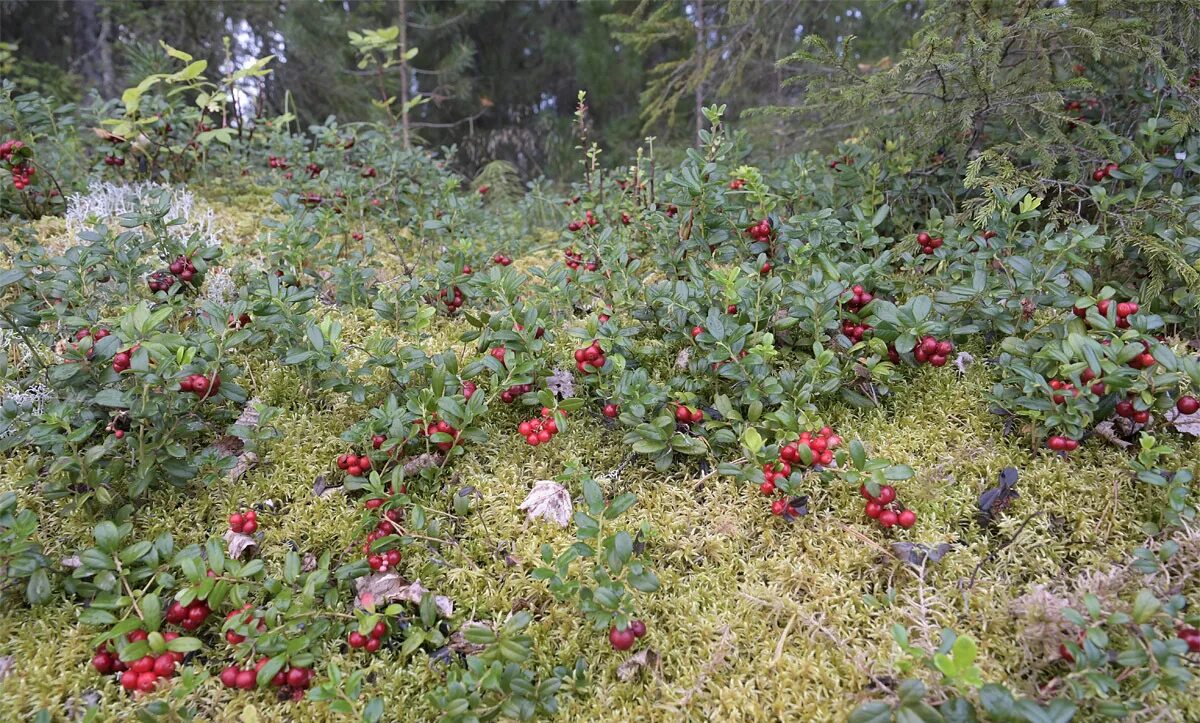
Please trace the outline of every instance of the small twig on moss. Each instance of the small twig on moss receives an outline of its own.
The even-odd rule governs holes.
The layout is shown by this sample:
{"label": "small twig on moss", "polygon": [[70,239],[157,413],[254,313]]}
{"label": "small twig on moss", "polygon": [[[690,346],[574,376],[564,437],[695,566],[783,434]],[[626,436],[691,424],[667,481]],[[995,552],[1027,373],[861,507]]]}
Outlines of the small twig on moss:
{"label": "small twig on moss", "polygon": [[975,583],[978,575],[983,565],[990,561],[995,559],[998,553],[1015,543],[1018,537],[1032,520],[1047,513],[1043,510],[1039,510],[1026,517],[1011,538],[1001,546],[990,552],[981,559],[974,569],[967,586],[967,590],[973,589]]}

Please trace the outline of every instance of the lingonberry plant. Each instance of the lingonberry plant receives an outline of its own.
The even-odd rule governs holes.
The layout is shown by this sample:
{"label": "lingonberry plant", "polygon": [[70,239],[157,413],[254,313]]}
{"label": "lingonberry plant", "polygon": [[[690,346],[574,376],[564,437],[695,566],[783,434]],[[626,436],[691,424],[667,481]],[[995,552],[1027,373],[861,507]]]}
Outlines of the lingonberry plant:
{"label": "lingonberry plant", "polygon": [[639,559],[645,543],[640,532],[632,534],[626,530],[614,530],[609,526],[637,502],[634,495],[626,493],[607,501],[598,482],[583,468],[570,468],[559,477],[559,481],[579,483],[586,508],[574,514],[577,542],[556,555],[552,546],[544,545],[540,552],[542,566],[532,572],[534,579],[546,581],[556,597],[562,600],[577,600],[581,611],[595,630],[607,630],[608,641],[616,650],[627,650],[647,632],[645,623],[634,617],[632,598],[627,588],[648,594],[659,589],[658,577]]}

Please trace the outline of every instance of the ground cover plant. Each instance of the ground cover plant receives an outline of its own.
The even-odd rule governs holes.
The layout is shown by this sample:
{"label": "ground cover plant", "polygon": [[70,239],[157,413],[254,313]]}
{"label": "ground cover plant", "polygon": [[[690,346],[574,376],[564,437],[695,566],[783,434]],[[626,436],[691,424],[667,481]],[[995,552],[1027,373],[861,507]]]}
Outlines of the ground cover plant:
{"label": "ground cover plant", "polygon": [[[1075,41],[1140,29],[1119,11],[1099,5],[1090,22],[1066,8],[1029,8],[973,30],[984,40],[1063,42],[1036,66],[1058,80],[1021,108],[1055,127],[1031,135],[1021,115],[966,110],[971,132],[932,160],[920,134],[866,127],[833,149],[762,161],[720,105],[706,106],[698,142],[677,165],[658,162],[650,139],[631,159],[609,159],[590,137],[587,94],[575,108],[580,177],[505,191],[456,172],[451,151],[398,142],[416,98],[398,106],[384,87],[388,122],[297,127],[286,118],[260,116],[244,135],[226,111],[238,83],[273,72],[267,57],[210,81],[205,62],[163,43],[163,66],[113,103],[81,111],[6,83],[0,101],[1,204],[8,216],[0,275],[0,709],[16,720],[266,720],[761,719],[887,721],[1197,720],[1200,540],[1192,491],[1200,448],[1200,143],[1196,59],[1134,42],[1107,55]],[[943,7],[887,78],[866,70],[872,92],[922,93],[920,57],[962,19]],[[387,28],[350,37],[366,68],[400,63],[395,36]],[[1021,69],[1006,52],[969,56],[997,82]],[[978,91],[958,70],[941,80],[941,94]],[[923,122],[916,101],[894,126]]]}

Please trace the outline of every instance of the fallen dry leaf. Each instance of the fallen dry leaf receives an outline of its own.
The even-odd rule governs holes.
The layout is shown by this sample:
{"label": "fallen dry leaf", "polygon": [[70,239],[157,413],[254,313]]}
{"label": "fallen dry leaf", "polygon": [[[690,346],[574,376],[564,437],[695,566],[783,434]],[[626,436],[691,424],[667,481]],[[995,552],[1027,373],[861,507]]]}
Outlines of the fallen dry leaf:
{"label": "fallen dry leaf", "polygon": [[239,437],[228,435],[220,438],[211,445],[211,449],[222,458],[231,457],[239,455],[244,447],[244,443]]}
{"label": "fallen dry leaf", "polygon": [[1174,409],[1172,409],[1165,417],[1166,421],[1172,425],[1177,430],[1183,433],[1193,436],[1200,436],[1200,411],[1189,415],[1185,415]]}
{"label": "fallen dry leaf", "polygon": [[257,466],[259,460],[258,455],[253,452],[245,452],[239,456],[236,463],[229,471],[228,476],[231,481],[237,481],[243,477],[247,472]]}
{"label": "fallen dry leaf", "polygon": [[261,402],[258,398],[252,398],[247,402],[238,418],[235,422],[235,425],[250,428],[254,428],[259,424],[260,416],[255,406]]}
{"label": "fallen dry leaf", "polygon": [[518,509],[527,510],[527,516],[530,521],[541,516],[556,523],[561,527],[566,527],[571,519],[573,508],[570,493],[564,486],[551,480],[538,480]]}
{"label": "fallen dry leaf", "polygon": [[618,666],[616,674],[621,681],[627,682],[633,678],[643,669],[657,669],[659,662],[659,655],[652,649],[646,648],[639,651]]}
{"label": "fallen dry leaf", "polygon": [[227,543],[228,553],[231,558],[236,559],[241,559],[244,554],[257,548],[257,541],[251,536],[235,532],[232,530],[227,530],[224,534],[223,538]]}
{"label": "fallen dry leaf", "polygon": [[[419,579],[409,583],[396,572],[383,572],[364,576],[355,580],[356,596],[355,605],[360,608],[371,610],[382,604],[401,601],[419,604],[430,591],[421,585]],[[435,594],[434,602],[438,612],[442,617],[449,618],[453,613],[453,602],[447,597]]]}

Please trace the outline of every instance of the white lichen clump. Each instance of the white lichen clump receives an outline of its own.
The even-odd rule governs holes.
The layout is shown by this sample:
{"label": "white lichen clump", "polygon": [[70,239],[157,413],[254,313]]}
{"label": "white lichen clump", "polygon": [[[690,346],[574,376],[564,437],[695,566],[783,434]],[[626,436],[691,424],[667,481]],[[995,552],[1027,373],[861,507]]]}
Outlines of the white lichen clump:
{"label": "white lichen clump", "polygon": [[94,186],[87,194],[74,194],[68,197],[65,219],[70,238],[75,238],[80,231],[101,224],[116,226],[120,216],[140,211],[148,201],[160,198],[162,194],[169,194],[170,206],[165,218],[168,233],[181,240],[197,234],[208,247],[220,244],[215,227],[215,215],[210,208],[200,208],[191,192],[184,188],[174,188],[151,182],[141,182],[127,185],[105,182]]}
{"label": "white lichen clump", "polygon": [[203,291],[204,298],[220,306],[224,306],[232,302],[236,296],[236,286],[228,269],[221,267],[210,270],[207,274]]}

